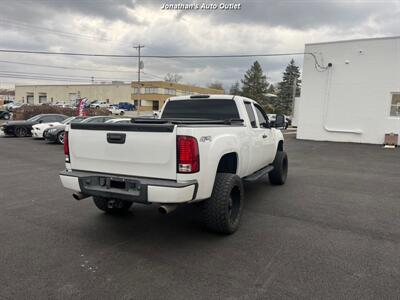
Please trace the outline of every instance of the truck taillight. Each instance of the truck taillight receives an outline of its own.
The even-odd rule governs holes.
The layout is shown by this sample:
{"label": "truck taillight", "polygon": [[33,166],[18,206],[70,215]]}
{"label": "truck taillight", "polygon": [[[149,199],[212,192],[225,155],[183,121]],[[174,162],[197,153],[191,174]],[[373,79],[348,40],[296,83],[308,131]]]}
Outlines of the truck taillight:
{"label": "truck taillight", "polygon": [[69,143],[68,133],[66,130],[64,133],[64,150],[65,158],[65,162],[69,163],[70,162]]}
{"label": "truck taillight", "polygon": [[195,173],[199,171],[199,152],[198,145],[197,141],[195,137],[187,136],[177,136],[177,173]]}

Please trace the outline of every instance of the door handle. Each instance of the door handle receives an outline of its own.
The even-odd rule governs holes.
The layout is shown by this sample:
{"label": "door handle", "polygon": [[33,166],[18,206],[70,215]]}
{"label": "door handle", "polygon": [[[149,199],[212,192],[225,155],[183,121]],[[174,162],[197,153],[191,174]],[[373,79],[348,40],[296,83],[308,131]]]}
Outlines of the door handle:
{"label": "door handle", "polygon": [[126,135],[127,134],[113,133],[107,133],[107,139],[108,143],[119,144],[123,144],[125,143]]}
{"label": "door handle", "polygon": [[265,133],[264,135],[263,133],[262,138],[264,138],[264,139],[268,137]]}

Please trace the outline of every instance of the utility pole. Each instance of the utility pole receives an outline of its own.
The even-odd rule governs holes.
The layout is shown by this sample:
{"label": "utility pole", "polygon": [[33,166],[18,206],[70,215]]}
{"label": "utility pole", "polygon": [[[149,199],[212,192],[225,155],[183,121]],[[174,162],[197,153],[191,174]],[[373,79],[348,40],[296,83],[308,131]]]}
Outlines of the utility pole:
{"label": "utility pole", "polygon": [[138,50],[138,79],[137,92],[137,96],[138,102],[137,100],[138,105],[137,110],[139,116],[140,114],[140,108],[141,104],[140,97],[140,81],[141,63],[141,48],[143,48],[146,46],[138,44],[140,45],[138,45],[133,47],[134,48],[137,50]]}

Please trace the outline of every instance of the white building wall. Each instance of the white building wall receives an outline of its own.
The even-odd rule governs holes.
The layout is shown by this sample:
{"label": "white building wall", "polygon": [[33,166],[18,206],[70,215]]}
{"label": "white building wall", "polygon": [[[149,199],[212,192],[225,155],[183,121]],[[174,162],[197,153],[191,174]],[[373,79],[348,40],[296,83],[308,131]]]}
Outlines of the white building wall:
{"label": "white building wall", "polygon": [[305,53],[315,53],[320,63],[324,65],[332,62],[333,66],[324,72],[318,72],[315,68],[314,60],[312,56],[306,54],[304,60],[301,102],[299,101],[298,125],[297,138],[302,139],[381,144],[383,144],[385,133],[393,132],[400,133],[400,117],[390,117],[390,111],[392,92],[400,92],[400,37],[395,38],[371,39],[315,44],[306,44]]}

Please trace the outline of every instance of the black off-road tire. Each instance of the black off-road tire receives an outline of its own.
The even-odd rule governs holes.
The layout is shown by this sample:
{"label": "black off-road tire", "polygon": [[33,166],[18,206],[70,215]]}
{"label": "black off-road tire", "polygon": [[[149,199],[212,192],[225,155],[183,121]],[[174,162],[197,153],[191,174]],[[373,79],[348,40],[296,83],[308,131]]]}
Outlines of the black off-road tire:
{"label": "black off-road tire", "polygon": [[26,127],[17,127],[14,129],[14,133],[16,137],[25,137],[29,135],[28,130]]}
{"label": "black off-road tire", "polygon": [[112,201],[113,199],[106,198],[100,197],[93,197],[94,202],[97,208],[109,214],[124,214],[128,212],[130,207],[132,206],[133,202],[121,200],[113,200],[115,201],[116,205],[111,207],[109,205],[109,201]]}
{"label": "black off-road tire", "polygon": [[282,151],[277,151],[273,164],[274,169],[269,174],[269,179],[271,184],[276,185],[283,185],[285,182],[287,178],[288,168],[288,158],[286,152]]}
{"label": "black off-road tire", "polygon": [[66,132],[62,131],[58,133],[57,136],[57,143],[62,144],[63,146],[64,142],[64,137],[65,133]]}
{"label": "black off-road tire", "polygon": [[234,174],[226,173],[217,173],[211,198],[207,199],[202,203],[203,209],[203,217],[206,228],[211,231],[226,234],[232,234],[238,229],[243,208],[244,193],[242,181],[240,177]]}

